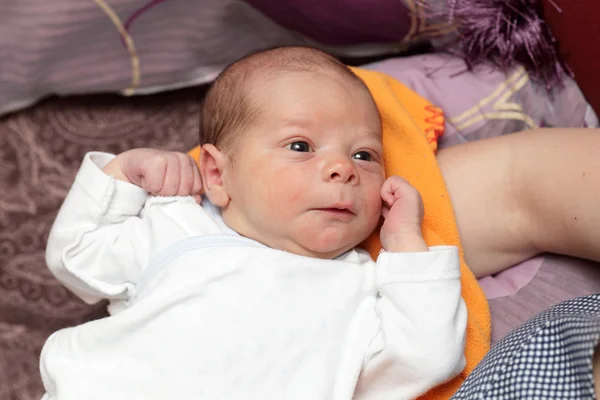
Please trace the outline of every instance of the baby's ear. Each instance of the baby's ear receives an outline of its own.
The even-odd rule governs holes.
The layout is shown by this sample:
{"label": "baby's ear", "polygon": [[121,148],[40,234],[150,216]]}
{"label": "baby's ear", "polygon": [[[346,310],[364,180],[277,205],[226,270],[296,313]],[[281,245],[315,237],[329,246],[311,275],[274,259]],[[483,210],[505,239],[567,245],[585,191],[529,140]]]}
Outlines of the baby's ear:
{"label": "baby's ear", "polygon": [[211,202],[218,207],[222,208],[228,205],[230,199],[223,179],[223,175],[228,165],[228,157],[214,146],[210,144],[206,144],[201,147],[200,164],[200,171],[202,178],[204,192],[205,192]]}

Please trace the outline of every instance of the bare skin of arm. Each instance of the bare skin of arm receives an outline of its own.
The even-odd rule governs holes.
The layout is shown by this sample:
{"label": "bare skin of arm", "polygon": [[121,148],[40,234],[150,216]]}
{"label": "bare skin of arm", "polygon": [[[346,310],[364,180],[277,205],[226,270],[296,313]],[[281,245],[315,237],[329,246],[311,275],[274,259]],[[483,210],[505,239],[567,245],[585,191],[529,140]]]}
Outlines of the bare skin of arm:
{"label": "bare skin of arm", "polygon": [[453,203],[467,262],[477,277],[498,272],[539,253],[551,252],[600,261],[600,129],[540,129],[470,143],[442,150],[438,153],[438,160]]}

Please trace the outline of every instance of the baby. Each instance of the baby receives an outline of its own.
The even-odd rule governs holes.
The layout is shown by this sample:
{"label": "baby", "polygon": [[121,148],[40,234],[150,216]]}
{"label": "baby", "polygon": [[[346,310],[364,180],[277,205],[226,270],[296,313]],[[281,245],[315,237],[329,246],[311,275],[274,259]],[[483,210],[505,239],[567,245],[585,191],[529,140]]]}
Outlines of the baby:
{"label": "baby", "polygon": [[[466,311],[460,292],[458,249],[448,246],[428,248],[421,235],[423,207],[419,193],[404,179],[384,176],[381,123],[377,108],[365,84],[341,63],[323,52],[290,46],[248,56],[223,71],[205,98],[201,134],[202,152],[199,169],[188,155],[140,148],[116,156],[100,153],[88,153],[56,220],[48,241],[47,262],[53,274],[87,303],[109,298],[110,317],[53,333],[41,354],[41,372],[47,393],[43,399],[322,399],[410,399],[459,374],[464,367]],[[377,228],[383,216],[380,234],[383,250],[376,261],[357,246]]]}

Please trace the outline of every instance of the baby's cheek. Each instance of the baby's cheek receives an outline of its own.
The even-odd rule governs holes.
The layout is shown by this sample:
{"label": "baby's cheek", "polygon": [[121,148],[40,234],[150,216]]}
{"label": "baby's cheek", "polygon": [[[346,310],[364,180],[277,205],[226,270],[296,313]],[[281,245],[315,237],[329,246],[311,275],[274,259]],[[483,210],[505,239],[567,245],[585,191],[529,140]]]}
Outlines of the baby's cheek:
{"label": "baby's cheek", "polygon": [[283,169],[274,174],[269,181],[269,186],[273,188],[276,192],[276,198],[280,202],[282,201],[289,206],[293,204],[297,204],[302,201],[306,197],[306,193],[310,191],[310,182],[303,178],[305,177],[297,171]]}
{"label": "baby's cheek", "polygon": [[373,213],[378,214],[382,213],[381,212],[382,205],[381,190],[381,185],[377,185],[369,192],[368,201],[369,206],[373,211]]}
{"label": "baby's cheek", "polygon": [[367,213],[369,221],[373,226],[377,225],[381,217],[382,204],[382,200],[380,196],[379,191],[368,198],[367,205]]}
{"label": "baby's cheek", "polygon": [[299,190],[296,188],[288,188],[285,192],[284,196],[286,200],[285,200],[288,205],[291,204],[301,204],[307,191]]}
{"label": "baby's cheek", "polygon": [[266,185],[265,190],[267,194],[265,203],[266,211],[272,215],[276,219],[281,220],[285,219],[290,212],[301,200],[302,196],[301,191],[277,179],[272,179],[269,184]]}

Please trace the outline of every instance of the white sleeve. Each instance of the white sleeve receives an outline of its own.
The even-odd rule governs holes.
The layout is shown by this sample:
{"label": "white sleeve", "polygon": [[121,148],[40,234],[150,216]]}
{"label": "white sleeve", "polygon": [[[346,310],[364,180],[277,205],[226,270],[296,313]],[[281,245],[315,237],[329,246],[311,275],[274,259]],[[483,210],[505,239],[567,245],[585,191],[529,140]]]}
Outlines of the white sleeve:
{"label": "white sleeve", "polygon": [[193,225],[205,225],[203,221],[198,222],[198,210],[202,210],[191,197],[165,198],[149,197],[146,191],[135,185],[115,179],[101,170],[115,156],[98,152],[86,155],[72,187],[59,212],[49,236],[46,253],[46,259],[49,269],[63,284],[89,304],[105,298],[112,300],[126,300],[132,295],[140,272],[147,266],[149,259],[164,247],[192,233]]}
{"label": "white sleeve", "polygon": [[380,332],[372,342],[366,358],[356,398],[409,399],[417,397],[432,388],[458,375],[465,367],[464,346],[465,348],[467,318],[466,307],[461,295],[459,259],[457,248],[448,246],[430,247],[430,252],[408,253],[381,253],[377,261],[376,276],[379,295],[377,309],[380,322]]}

